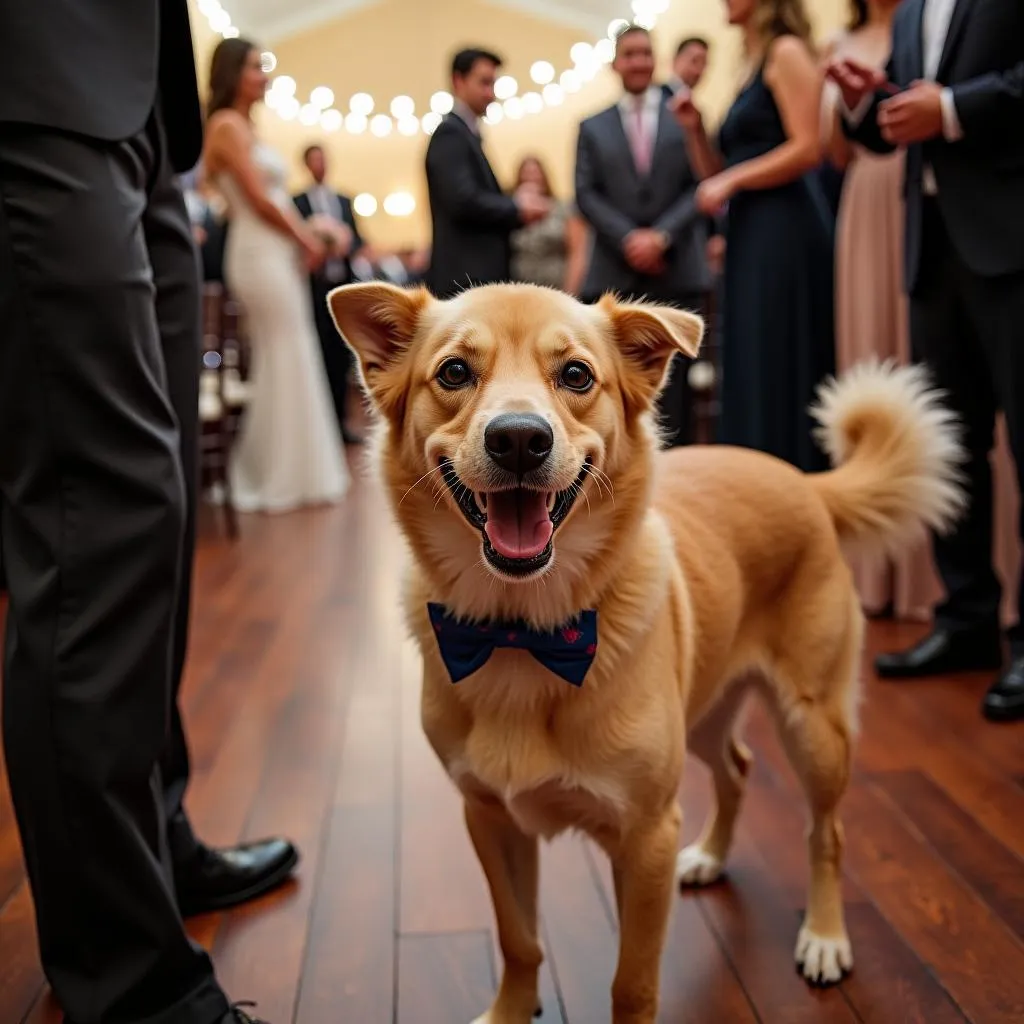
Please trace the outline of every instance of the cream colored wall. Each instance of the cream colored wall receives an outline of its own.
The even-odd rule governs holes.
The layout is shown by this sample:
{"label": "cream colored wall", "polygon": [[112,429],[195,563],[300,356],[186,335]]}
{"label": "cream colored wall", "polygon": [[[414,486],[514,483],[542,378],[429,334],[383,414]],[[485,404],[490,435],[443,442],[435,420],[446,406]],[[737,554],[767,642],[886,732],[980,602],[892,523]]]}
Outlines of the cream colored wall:
{"label": "cream colored wall", "polygon": [[[507,63],[502,70],[518,79],[521,92],[530,87],[529,68],[535,60],[549,60],[559,72],[570,66],[569,48],[584,35],[570,28],[474,0],[387,0],[383,3],[271,45],[279,61],[276,73],[290,75],[297,81],[297,96],[304,101],[313,87],[324,83],[334,89],[337,107],[346,111],[349,95],[360,90],[372,94],[380,111],[396,93],[412,95],[420,115],[425,112],[434,91],[449,88],[446,69],[452,51],[462,45],[482,45],[499,51]],[[411,217],[390,217],[382,211],[360,223],[370,241],[383,247],[429,244],[429,222],[422,167],[428,137],[352,135],[343,130],[331,134],[284,120],[264,109],[257,120],[261,134],[290,160],[293,187],[300,188],[306,183],[299,154],[310,141],[323,142],[328,153],[333,184],[346,193],[370,192],[380,200],[391,191],[409,191],[417,198],[417,209]],[[562,105],[522,119],[485,127],[486,149],[500,180],[509,181],[522,154],[535,151],[544,158],[557,191],[570,196],[578,121],[615,100],[618,79],[606,68]],[[721,0],[674,0],[653,33],[661,72],[666,71],[677,41],[685,35],[702,34],[713,42],[709,70],[700,90],[700,101],[711,120],[719,118],[735,92],[740,47],[736,32],[723,23]],[[819,39],[833,33],[846,17],[846,0],[808,0]],[[216,40],[199,10],[192,10],[201,83]]]}

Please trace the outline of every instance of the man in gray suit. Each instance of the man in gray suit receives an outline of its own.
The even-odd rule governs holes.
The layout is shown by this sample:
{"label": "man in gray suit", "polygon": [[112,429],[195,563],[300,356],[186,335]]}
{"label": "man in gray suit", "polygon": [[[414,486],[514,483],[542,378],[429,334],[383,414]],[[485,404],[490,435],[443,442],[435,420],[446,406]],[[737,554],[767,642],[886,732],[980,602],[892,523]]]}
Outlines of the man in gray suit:
{"label": "man in gray suit", "polygon": [[[594,231],[593,253],[581,297],[594,302],[607,290],[697,310],[702,308],[711,283],[705,258],[707,223],[693,201],[698,182],[688,161],[683,131],[665,105],[663,90],[653,83],[655,61],[649,32],[635,25],[618,35],[613,68],[623,81],[623,99],[580,124],[576,166],[576,204]],[[685,444],[691,435],[689,390],[686,382],[687,362],[679,355],[660,401],[663,425],[670,444]]]}

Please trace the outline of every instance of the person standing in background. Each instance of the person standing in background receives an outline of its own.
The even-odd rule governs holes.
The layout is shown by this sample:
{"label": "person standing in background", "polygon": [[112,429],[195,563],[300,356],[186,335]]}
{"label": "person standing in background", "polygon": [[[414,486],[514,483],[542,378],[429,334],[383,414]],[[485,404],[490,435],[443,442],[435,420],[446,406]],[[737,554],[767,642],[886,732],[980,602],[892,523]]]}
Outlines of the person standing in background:
{"label": "person standing in background", "polygon": [[546,170],[538,157],[529,155],[521,159],[513,191],[532,190],[551,203],[551,212],[545,219],[519,229],[512,236],[512,252],[511,277],[516,281],[532,283],[563,290],[572,295],[579,295],[587,268],[588,236],[586,224],[571,204],[558,200],[554,196]]}
{"label": "person standing in background", "polygon": [[453,59],[450,72],[455,106],[435,130],[428,144],[425,163],[432,224],[432,256],[426,280],[431,291],[439,298],[449,297],[471,285],[507,281],[510,276],[510,236],[515,229],[542,219],[550,212],[550,202],[532,190],[523,190],[511,197],[504,193],[484,152],[480,134],[480,121],[494,97],[494,82],[502,61],[496,54],[477,48],[460,50]]}
{"label": "person standing in background", "polygon": [[821,120],[822,76],[810,43],[810,25],[801,0],[727,0],[729,21],[744,33],[745,80],[720,127],[716,147],[708,139],[699,110],[688,95],[677,95],[672,103],[686,131],[693,164],[702,179],[696,201],[705,215],[718,215],[728,206],[724,291],[720,441],[770,453],[808,472],[828,468],[828,459],[813,439],[813,421],[808,411],[819,385],[834,371],[833,280],[833,217],[816,171],[822,163]]}
{"label": "person standing in background", "polygon": [[[706,261],[707,222],[695,205],[697,179],[688,159],[684,133],[666,108],[663,88],[653,83],[655,62],[650,32],[636,24],[619,33],[612,67],[623,83],[621,100],[581,123],[578,135],[576,165],[576,206],[592,228],[594,243],[581,298],[594,302],[608,290],[696,310],[703,309],[710,282]],[[690,394],[686,378],[690,360],[676,356],[668,382],[659,397],[659,412],[666,440],[674,446],[689,443],[692,433]]]}
{"label": "person standing in background", "polygon": [[31,6],[0,4],[0,256],[0,537],[9,594],[3,687],[3,724],[8,778],[34,904],[41,962],[68,1024],[244,1024],[253,1018],[227,1001],[206,951],[189,939],[180,916],[250,899],[286,878],[298,856],[289,842],[272,840],[215,852],[196,840],[182,805],[189,762],[177,704],[186,651],[195,518],[200,347],[199,264],[182,193],[173,176],[195,166],[203,140],[188,9],[185,0],[145,0],[114,6],[40,0]]}
{"label": "person standing in background", "polygon": [[303,152],[303,161],[313,180],[312,185],[305,191],[293,197],[300,214],[316,228],[316,224],[325,223],[329,253],[322,264],[310,274],[313,307],[324,363],[343,440],[347,444],[359,444],[363,439],[347,427],[347,402],[350,389],[349,377],[353,366],[353,358],[349,347],[340,341],[327,304],[329,290],[353,280],[351,260],[357,257],[363,245],[350,198],[334,191],[326,182],[327,168],[325,153],[321,145],[311,145]]}
{"label": "person standing in background", "polygon": [[[1024,233],[1024,103],[1024,7],[1019,0],[905,0],[893,18],[891,53],[884,69],[850,56],[839,56],[829,64],[829,74],[841,90],[843,129],[853,140],[878,153],[905,152],[904,285],[909,296],[911,345],[915,359],[923,362],[965,429],[967,510],[950,535],[932,537],[935,558],[947,598],[935,608],[933,632],[908,650],[878,655],[875,670],[884,677],[905,678],[960,671],[1000,669],[1004,664],[1000,622],[1001,586],[993,566],[993,485],[990,458],[997,412],[1003,410],[1019,482],[1024,458]],[[991,686],[983,702],[983,713],[992,720],[1024,719],[1024,631],[1020,623],[1009,632],[1011,665]],[[1018,571],[1018,610],[1023,581]],[[1024,538],[1024,509],[1018,531]]]}
{"label": "person standing in background", "polygon": [[706,70],[709,56],[709,45],[706,39],[695,35],[682,40],[678,45],[672,66],[673,74],[664,87],[666,98],[670,98],[682,88],[692,91],[697,88]]}

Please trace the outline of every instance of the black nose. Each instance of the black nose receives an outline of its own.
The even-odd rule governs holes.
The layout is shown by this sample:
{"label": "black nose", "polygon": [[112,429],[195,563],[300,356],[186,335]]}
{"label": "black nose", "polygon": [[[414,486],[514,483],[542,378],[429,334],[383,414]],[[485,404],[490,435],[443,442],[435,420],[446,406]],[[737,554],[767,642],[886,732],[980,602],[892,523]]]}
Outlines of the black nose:
{"label": "black nose", "polygon": [[496,416],[486,427],[484,435],[485,448],[494,462],[503,469],[520,476],[541,466],[549,455],[553,447],[554,439],[551,427],[545,419],[535,414],[517,413],[507,413]]}

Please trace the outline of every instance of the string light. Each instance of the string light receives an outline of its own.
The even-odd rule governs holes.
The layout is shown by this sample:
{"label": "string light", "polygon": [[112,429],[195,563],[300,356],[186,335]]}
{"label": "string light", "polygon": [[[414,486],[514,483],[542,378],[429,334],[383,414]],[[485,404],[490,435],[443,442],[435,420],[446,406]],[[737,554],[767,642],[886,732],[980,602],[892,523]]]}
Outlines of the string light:
{"label": "string light", "polygon": [[[406,95],[396,95],[384,109],[391,112],[374,114],[376,107],[373,97],[366,92],[356,93],[349,101],[347,114],[335,108],[335,95],[330,87],[321,85],[314,88],[304,104],[296,95],[296,81],[290,76],[282,73],[273,79],[266,95],[266,106],[285,121],[296,121],[307,127],[318,126],[329,132],[344,130],[357,135],[369,131],[378,138],[388,137],[395,128],[403,136],[434,133],[444,115],[453,110],[454,100],[449,92],[439,90],[430,97],[429,112],[418,118],[414,99]],[[669,9],[671,0],[631,0],[632,19],[616,18],[609,23],[606,36],[593,42],[579,41],[570,48],[569,56],[572,66],[559,73],[549,61],[537,60],[530,66],[530,79],[541,91],[530,90],[519,96],[519,83],[510,75],[502,75],[495,84],[496,102],[490,105],[484,119],[489,124],[497,124],[506,118],[516,120],[563,103],[567,94],[577,93],[614,59],[615,39],[632,24],[653,30],[659,17]],[[198,9],[206,18],[211,30],[224,38],[236,38],[241,34],[220,0],[197,0]],[[278,60],[272,51],[262,51],[261,66],[267,75],[277,70]]]}

